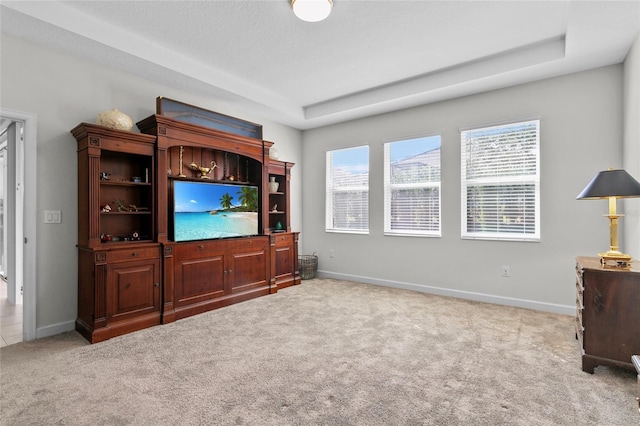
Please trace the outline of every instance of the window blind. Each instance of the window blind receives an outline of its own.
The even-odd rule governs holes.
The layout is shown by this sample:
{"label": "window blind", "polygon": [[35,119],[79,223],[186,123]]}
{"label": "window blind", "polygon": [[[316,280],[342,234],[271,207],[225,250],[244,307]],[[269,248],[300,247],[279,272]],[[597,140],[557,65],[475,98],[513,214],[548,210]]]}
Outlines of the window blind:
{"label": "window blind", "polygon": [[462,238],[502,239],[507,240],[540,240],[539,153],[539,120],[461,131],[462,213]]}
{"label": "window blind", "polygon": [[328,151],[326,155],[326,230],[359,233],[366,233],[369,229],[369,146],[363,146],[347,149]]}
{"label": "window blind", "polygon": [[385,234],[394,234],[424,236],[441,236],[440,209],[440,176],[441,172],[440,157],[440,136],[428,137],[384,143],[384,228]]}

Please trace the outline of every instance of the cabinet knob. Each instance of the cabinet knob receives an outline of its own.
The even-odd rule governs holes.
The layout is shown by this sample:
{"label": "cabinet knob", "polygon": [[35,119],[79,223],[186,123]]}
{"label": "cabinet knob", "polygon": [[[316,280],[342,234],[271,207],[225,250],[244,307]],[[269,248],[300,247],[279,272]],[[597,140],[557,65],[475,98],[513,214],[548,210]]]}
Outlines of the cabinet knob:
{"label": "cabinet knob", "polygon": [[198,248],[201,250],[205,249],[204,248],[204,246],[202,245],[198,245]]}
{"label": "cabinet knob", "polygon": [[137,252],[132,252],[132,257],[136,257],[137,256]]}
{"label": "cabinet knob", "polygon": [[155,288],[159,287],[159,283],[154,283],[154,287],[157,287]]}

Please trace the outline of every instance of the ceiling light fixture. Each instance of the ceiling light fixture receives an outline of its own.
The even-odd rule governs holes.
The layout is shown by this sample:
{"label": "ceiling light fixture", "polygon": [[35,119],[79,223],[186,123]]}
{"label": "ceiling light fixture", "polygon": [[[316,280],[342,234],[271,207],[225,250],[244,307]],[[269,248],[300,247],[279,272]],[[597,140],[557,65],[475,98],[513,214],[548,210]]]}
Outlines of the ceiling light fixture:
{"label": "ceiling light fixture", "polygon": [[291,4],[294,14],[300,19],[307,22],[318,22],[327,18],[331,12],[333,4],[333,0],[291,0]]}

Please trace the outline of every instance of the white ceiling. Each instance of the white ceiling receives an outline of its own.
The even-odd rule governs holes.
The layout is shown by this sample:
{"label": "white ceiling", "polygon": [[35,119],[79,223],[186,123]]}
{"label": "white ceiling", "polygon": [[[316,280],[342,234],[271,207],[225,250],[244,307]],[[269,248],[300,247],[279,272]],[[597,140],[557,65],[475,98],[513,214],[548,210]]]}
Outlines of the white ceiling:
{"label": "white ceiling", "polygon": [[415,1],[335,0],[332,15],[323,22],[309,23],[298,20],[291,11],[289,0],[235,1],[0,1],[1,31],[122,70],[171,87],[232,102],[268,119],[304,130],[351,119],[622,62],[640,30],[640,1]]}

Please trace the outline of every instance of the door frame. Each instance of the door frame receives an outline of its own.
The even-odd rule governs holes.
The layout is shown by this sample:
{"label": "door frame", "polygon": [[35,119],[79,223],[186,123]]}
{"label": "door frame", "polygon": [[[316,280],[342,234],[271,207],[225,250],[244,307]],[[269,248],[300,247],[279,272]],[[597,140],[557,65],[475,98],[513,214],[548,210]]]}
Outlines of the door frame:
{"label": "door frame", "polygon": [[[17,160],[23,164],[16,164],[16,183],[18,191],[23,190],[22,217],[16,217],[17,226],[22,219],[23,256],[22,275],[23,281],[22,285],[23,291],[23,341],[36,339],[36,304],[37,298],[36,291],[37,287],[36,260],[36,207],[37,202],[36,189],[36,173],[25,173],[25,164],[37,164],[37,118],[35,114],[4,109],[0,109],[0,117],[23,123],[24,140],[16,146]],[[17,211],[21,210],[17,206]]]}

